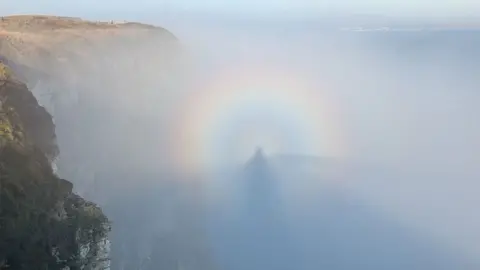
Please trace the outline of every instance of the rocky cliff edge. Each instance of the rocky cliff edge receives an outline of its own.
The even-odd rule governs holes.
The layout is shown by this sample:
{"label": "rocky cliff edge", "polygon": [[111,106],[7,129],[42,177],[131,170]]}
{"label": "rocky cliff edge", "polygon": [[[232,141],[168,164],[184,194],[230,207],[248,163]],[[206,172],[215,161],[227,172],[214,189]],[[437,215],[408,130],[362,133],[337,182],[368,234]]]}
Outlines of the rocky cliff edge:
{"label": "rocky cliff edge", "polygon": [[94,204],[86,201],[72,192],[73,185],[68,181],[58,178],[53,171],[51,162],[59,152],[55,140],[55,128],[51,117],[47,111],[39,105],[32,94],[5,63],[0,63],[0,269],[81,269],[77,267],[98,264],[98,243],[104,239],[108,230],[108,222],[101,210]]}

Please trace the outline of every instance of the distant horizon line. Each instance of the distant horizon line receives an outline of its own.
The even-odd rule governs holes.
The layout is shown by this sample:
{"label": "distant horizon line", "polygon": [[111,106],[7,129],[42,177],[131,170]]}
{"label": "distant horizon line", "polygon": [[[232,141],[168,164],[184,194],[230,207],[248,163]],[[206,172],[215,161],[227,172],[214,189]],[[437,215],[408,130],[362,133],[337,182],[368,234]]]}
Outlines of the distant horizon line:
{"label": "distant horizon line", "polygon": [[364,28],[367,31],[383,28],[390,28],[389,31],[408,31],[412,29],[419,31],[423,30],[427,31],[431,30],[435,31],[450,30],[458,31],[467,30],[480,30],[480,15],[476,16],[454,17],[424,17],[400,16],[369,13],[345,14],[333,14],[303,17],[297,16],[263,16],[251,14],[247,15],[225,13],[219,12],[206,12],[178,10],[172,11],[165,10],[161,12],[153,11],[149,11],[137,14],[117,14],[113,16],[106,11],[98,11],[90,14],[72,13],[44,13],[40,12],[32,13],[16,13],[4,14],[0,13],[0,17],[17,16],[21,15],[42,16],[68,17],[91,21],[123,21],[145,23],[164,27],[165,24],[181,22],[181,23],[198,22],[207,24],[222,21],[229,23],[237,24],[246,22],[253,23],[261,23],[271,24],[279,22],[297,24],[295,23],[308,24],[318,27],[327,27],[328,29],[342,31],[349,29],[353,32],[363,32],[352,30]]}
{"label": "distant horizon line", "polygon": [[457,15],[453,14],[447,15],[415,15],[403,14],[405,15],[383,13],[367,12],[339,12],[317,11],[307,12],[281,11],[271,12],[270,14],[212,10],[211,11],[201,10],[190,10],[178,8],[166,8],[164,9],[150,10],[136,9],[126,11],[108,10],[97,10],[95,11],[78,9],[70,12],[60,10],[47,12],[41,10],[34,12],[27,11],[23,12],[0,12],[0,17],[4,17],[22,15],[38,15],[81,18],[87,20],[92,20],[92,15],[98,19],[97,15],[103,17],[103,20],[132,20],[128,18],[135,18],[141,22],[141,18],[152,19],[158,19],[158,15],[164,18],[182,16],[182,20],[197,19],[207,19],[211,20],[222,19],[226,19],[232,21],[253,20],[284,21],[288,20],[295,21],[310,21],[355,20],[367,20],[375,22],[377,20],[393,20],[397,22],[412,23],[410,22],[427,23],[438,23],[467,22],[480,24],[480,14],[470,15]]}

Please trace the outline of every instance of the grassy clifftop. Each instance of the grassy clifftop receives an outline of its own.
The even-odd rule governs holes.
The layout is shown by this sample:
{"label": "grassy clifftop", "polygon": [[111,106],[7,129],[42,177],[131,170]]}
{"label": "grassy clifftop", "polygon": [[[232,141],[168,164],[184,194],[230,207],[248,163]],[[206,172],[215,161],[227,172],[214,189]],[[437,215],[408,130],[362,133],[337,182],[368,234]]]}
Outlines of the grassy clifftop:
{"label": "grassy clifftop", "polygon": [[130,46],[153,44],[158,47],[159,43],[163,44],[169,42],[176,43],[177,39],[173,34],[163,28],[151,25],[129,22],[100,22],[88,21],[76,18],[33,15],[18,15],[12,16],[0,17],[0,56],[34,70],[38,73],[59,74],[66,68],[71,71],[73,65],[77,65],[83,59],[102,58],[96,55],[99,51],[108,53],[109,50],[117,50],[122,47],[128,51]]}
{"label": "grassy clifftop", "polygon": [[62,29],[83,29],[87,30],[110,29],[114,29],[132,27],[148,29],[162,29],[159,27],[141,23],[121,21],[122,22],[110,21],[105,22],[99,21],[89,21],[74,17],[40,15],[39,15],[14,15],[10,16],[4,16],[0,21],[0,26],[8,30],[17,31],[23,31],[27,30],[32,31],[46,31]]}

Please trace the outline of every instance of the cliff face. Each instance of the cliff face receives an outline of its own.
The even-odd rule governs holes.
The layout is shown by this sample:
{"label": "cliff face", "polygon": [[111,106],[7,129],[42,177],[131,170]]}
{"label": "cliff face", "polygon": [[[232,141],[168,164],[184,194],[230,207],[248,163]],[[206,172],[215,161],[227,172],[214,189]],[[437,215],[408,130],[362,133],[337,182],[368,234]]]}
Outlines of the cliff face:
{"label": "cliff face", "polygon": [[[4,17],[0,24],[0,59],[7,63],[27,85],[42,106],[52,115],[60,151],[58,158],[50,158],[58,168],[58,175],[73,182],[75,191],[85,198],[99,203],[113,224],[109,238],[112,242],[110,256],[112,260],[112,269],[138,269],[148,261],[150,270],[168,264],[159,261],[173,261],[191,265],[184,269],[213,269],[205,245],[201,214],[201,198],[194,198],[184,193],[200,193],[198,188],[181,186],[180,182],[158,171],[168,144],[159,126],[172,118],[165,111],[174,106],[170,94],[174,95],[175,76],[181,54],[181,47],[176,38],[163,28],[134,23],[92,22],[71,18],[36,16]],[[157,257],[156,263],[150,262],[150,257]],[[170,250],[169,254],[163,254],[163,250]]]}
{"label": "cliff face", "polygon": [[108,222],[100,209],[93,204],[72,193],[72,183],[56,176],[53,171],[51,162],[59,152],[55,140],[55,128],[51,117],[47,111],[39,105],[33,95],[5,64],[0,63],[0,269],[66,269],[80,269],[77,267],[95,264],[97,259],[98,242],[105,238],[108,228]]}

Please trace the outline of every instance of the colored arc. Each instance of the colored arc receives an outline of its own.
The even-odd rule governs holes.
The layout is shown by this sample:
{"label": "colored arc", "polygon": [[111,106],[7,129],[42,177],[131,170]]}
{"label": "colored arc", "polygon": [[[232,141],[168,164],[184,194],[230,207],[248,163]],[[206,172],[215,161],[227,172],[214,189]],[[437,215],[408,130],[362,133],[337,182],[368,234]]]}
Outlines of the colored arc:
{"label": "colored arc", "polygon": [[346,147],[341,135],[340,118],[333,99],[323,91],[327,86],[318,84],[318,79],[312,80],[290,70],[282,70],[264,65],[256,68],[239,67],[221,72],[197,85],[179,107],[181,116],[172,132],[172,137],[176,161],[186,166],[201,167],[213,167],[246,161],[256,147],[261,146],[267,154],[292,153],[325,156],[342,156],[346,154]]}

